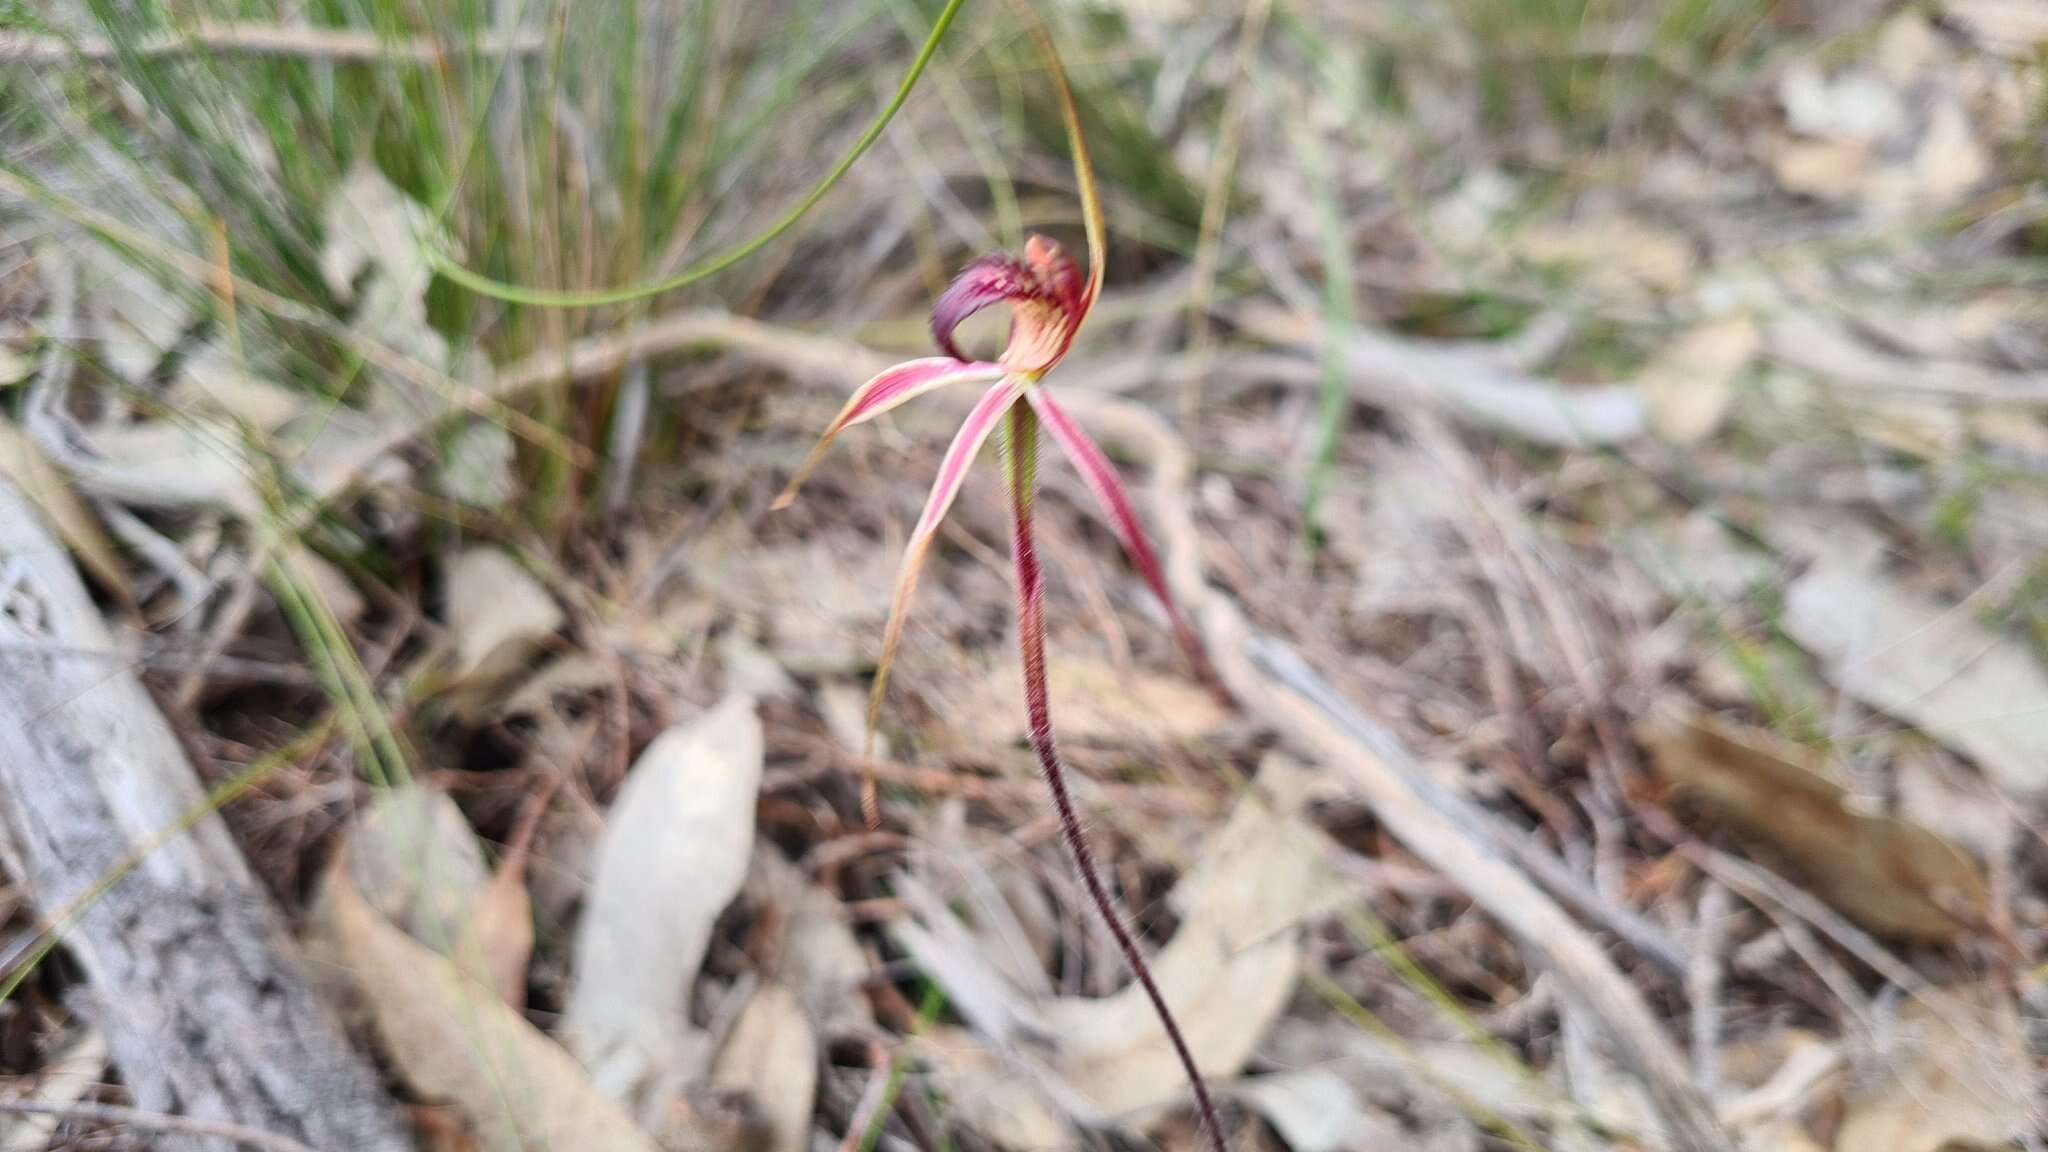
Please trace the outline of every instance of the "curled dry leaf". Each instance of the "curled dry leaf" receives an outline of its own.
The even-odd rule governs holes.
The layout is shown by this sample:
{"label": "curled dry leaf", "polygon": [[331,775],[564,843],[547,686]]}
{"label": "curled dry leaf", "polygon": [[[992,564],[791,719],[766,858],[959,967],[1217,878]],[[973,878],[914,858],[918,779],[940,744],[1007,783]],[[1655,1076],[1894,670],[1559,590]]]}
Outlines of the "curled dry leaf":
{"label": "curled dry leaf", "polygon": [[655,1086],[691,1074],[689,998],[716,920],[741,889],[749,864],[764,751],[763,734],[752,698],[735,695],[697,719],[664,732],[638,758],[610,811],[597,854],[595,876],[577,937],[564,1031],[605,1094],[649,1108],[657,1106]]}
{"label": "curled dry leaf", "polygon": [[1866,567],[1824,556],[1793,584],[1786,598],[1783,623],[1792,638],[1823,661],[1833,682],[1851,697],[1909,722],[1974,761],[1990,778],[2017,798],[2034,801],[2048,795],[2048,717],[2048,675],[2016,641],[1978,625],[1967,609],[1937,604],[1905,592]]}
{"label": "curled dry leaf", "polygon": [[0,415],[0,476],[14,482],[34,505],[40,508],[61,540],[101,584],[125,598],[129,595],[127,576],[115,548],[97,518],[65,480],[64,476],[43,454],[39,447],[4,417]]}
{"label": "curled dry leaf", "polygon": [[524,1006],[528,969],[535,940],[531,901],[525,881],[525,853],[509,854],[475,901],[459,938],[456,954],[463,965],[493,988],[504,1002],[515,1009]]}
{"label": "curled dry leaf", "polygon": [[1407,1147],[1410,1143],[1399,1124],[1385,1114],[1362,1105],[1348,1082],[1329,1068],[1309,1067],[1249,1078],[1234,1093],[1270,1123],[1293,1152],[1349,1152],[1354,1149]]}
{"label": "curled dry leaf", "polygon": [[[1184,918],[1178,931],[1153,962],[1154,976],[1178,1018],[1199,1067],[1220,1080],[1238,1074],[1291,997],[1302,962],[1299,924],[1343,898],[1350,890],[1327,865],[1325,838],[1287,807],[1265,799],[1270,790],[1288,799],[1303,794],[1293,778],[1303,771],[1271,758],[1258,776],[1258,787],[1242,799],[1204,856],[1168,897]],[[1185,1098],[1185,1076],[1141,989],[1132,985],[1105,999],[1058,999],[1041,1006],[1045,1029],[1058,1043],[1057,1067],[1069,1087],[1107,1117],[1130,1117]]]}
{"label": "curled dry leaf", "polygon": [[771,972],[777,981],[795,992],[820,1034],[828,1038],[872,1032],[873,1014],[861,990],[869,978],[868,957],[852,930],[846,910],[837,898],[813,882],[771,846],[757,846],[746,882],[746,900],[760,908],[776,934],[763,942],[764,949],[774,957]]}
{"label": "curled dry leaf", "polygon": [[1819,896],[1871,930],[1889,936],[1934,942],[1951,940],[1985,917],[1988,886],[1976,864],[1959,849],[1926,829],[1898,819],[1854,812],[1843,789],[1824,775],[1816,754],[1760,730],[1743,728],[1669,704],[1658,711],[1642,734],[1658,776],[1790,859]]}
{"label": "curled dry leaf", "polygon": [[1009,1152],[1057,1152],[1079,1146],[1075,1131],[1030,1083],[1028,1071],[1005,1061],[978,1042],[973,1033],[940,1026],[912,1039],[908,1052],[928,1069],[933,1085],[946,1102],[949,1122],[974,1132]]}
{"label": "curled dry leaf", "polygon": [[1671,294],[1690,288],[1696,265],[1691,242],[1678,233],[1622,217],[1608,217],[1583,222],[1538,226],[1522,232],[1513,244],[1517,256],[1532,263],[1565,265],[1582,271],[1588,283],[1606,294],[1627,297],[1644,293]]}
{"label": "curled dry leaf", "polygon": [[1867,1073],[1852,1094],[1835,1144],[1836,1152],[1941,1152],[1945,1149],[2003,1147],[2036,1129],[2037,1076],[2022,1022],[2010,997],[1987,984],[1949,991],[1929,1001],[1915,1000],[1905,1005],[1890,1026],[1877,1030],[1875,1047],[1858,1063]]}
{"label": "curled dry leaf", "polygon": [[1748,316],[1735,316],[1698,325],[1661,350],[1637,378],[1649,405],[1652,426],[1660,437],[1674,444],[1698,444],[1718,430],[1732,401],[1734,378],[1752,358],[1760,345],[1760,331]]}
{"label": "curled dry leaf", "polygon": [[562,626],[564,614],[540,583],[503,550],[479,546],[458,554],[447,575],[446,606],[448,626],[453,638],[458,706],[473,707],[494,687],[528,666],[533,655]]}
{"label": "curled dry leaf", "polygon": [[769,1132],[770,1144],[763,1152],[807,1152],[818,1076],[819,1048],[807,1014],[795,994],[777,983],[765,983],[752,995],[713,1065],[711,1080],[714,1088],[743,1091],[748,1095]]}
{"label": "curled dry leaf", "polygon": [[416,785],[408,785],[383,791],[351,835],[343,854],[343,866],[354,888],[378,914],[430,948],[444,953],[452,950],[491,882],[482,848],[459,808],[445,792]]}
{"label": "curled dry leaf", "polygon": [[[1061,740],[1074,743],[1111,743],[1136,741],[1157,745],[1183,743],[1215,734],[1229,718],[1211,694],[1192,681],[1088,659],[1062,659],[1050,664],[1047,675],[1053,715],[1058,718]],[[1025,739],[1022,681],[1013,667],[997,664],[946,701],[946,713],[972,725],[976,742],[1016,742]]]}
{"label": "curled dry leaf", "polygon": [[370,908],[344,869],[331,872],[323,905],[340,958],[354,977],[386,1057],[414,1093],[427,1100],[453,1102],[469,1120],[481,1152],[529,1152],[533,1149],[588,1149],[594,1152],[658,1152],[615,1103],[596,1091],[570,1055],[499,1000],[492,990],[464,976],[451,961],[414,941]]}

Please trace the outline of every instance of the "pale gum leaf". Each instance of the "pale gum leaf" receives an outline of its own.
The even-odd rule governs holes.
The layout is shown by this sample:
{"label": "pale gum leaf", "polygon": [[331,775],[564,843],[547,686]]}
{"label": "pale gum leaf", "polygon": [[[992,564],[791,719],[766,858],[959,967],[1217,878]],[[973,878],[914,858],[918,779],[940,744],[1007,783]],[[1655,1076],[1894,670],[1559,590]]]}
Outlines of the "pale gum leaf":
{"label": "pale gum leaf", "polygon": [[2035,801],[2048,794],[2048,673],[2012,637],[1984,628],[1967,607],[1943,605],[1909,593],[1876,574],[1846,562],[1823,558],[1792,585],[1785,602],[1784,626],[1793,639],[1823,662],[1831,680],[1854,699],[1906,721],[1974,761],[1994,782],[2020,800]]}
{"label": "pale gum leaf", "polygon": [[1735,377],[1750,361],[1760,346],[1759,327],[1748,316],[1736,316],[1699,324],[1659,351],[1637,376],[1649,407],[1652,427],[1663,440],[1688,446],[1705,440],[1719,429],[1731,405]]}
{"label": "pale gum leaf", "polygon": [[844,905],[830,892],[816,884],[771,845],[757,844],[746,884],[746,899],[775,930],[761,944],[773,958],[772,978],[797,994],[807,1015],[825,1038],[870,1033],[876,1024],[862,986],[870,979],[869,957],[852,930]]}
{"label": "pale gum leaf", "polygon": [[490,690],[529,666],[534,655],[563,624],[564,614],[540,582],[503,550],[489,546],[472,548],[456,556],[446,576],[446,609],[448,626],[455,648],[454,683],[464,700],[481,700]]}
{"label": "pale gum leaf", "polygon": [[538,1148],[586,1149],[595,1152],[658,1152],[655,1146],[614,1102],[599,1094],[571,1055],[498,999],[491,989],[465,976],[449,959],[409,938],[370,908],[343,870],[330,873],[322,906],[340,958],[352,974],[384,1052],[396,1072],[418,1098],[451,1102],[465,1114],[481,1152],[526,1152]]}
{"label": "pale gum leaf", "polygon": [[1310,1067],[1250,1078],[1235,1088],[1234,1095],[1248,1104],[1276,1129],[1292,1152],[1348,1152],[1353,1149],[1392,1148],[1410,1143],[1400,1124],[1382,1112],[1362,1106],[1349,1083],[1330,1069]]}
{"label": "pale gum leaf", "polygon": [[769,1132],[769,1145],[763,1152],[808,1152],[817,1084],[819,1055],[817,1039],[797,996],[777,983],[764,983],[748,1001],[712,1068],[711,1084],[716,1088],[743,1091],[750,1097]]}
{"label": "pale gum leaf", "polygon": [[694,1033],[688,1014],[689,998],[716,920],[740,890],[748,870],[764,751],[762,730],[752,698],[735,695],[696,719],[665,731],[639,756],[611,808],[597,852],[595,874],[575,943],[573,975],[563,1030],[605,1094],[646,1107],[651,1086],[684,1072],[685,1044]]}
{"label": "pale gum leaf", "polygon": [[2002,1147],[2037,1130],[2038,1073],[2017,1008],[2007,994],[1988,983],[1936,993],[1938,1004],[1916,999],[1905,1004],[1889,1027],[1876,1032],[1875,1049],[1854,1063],[1868,1074],[1849,1100],[1836,1143],[1836,1152],[1940,1152],[1944,1149]]}
{"label": "pale gum leaf", "polygon": [[[1152,962],[1153,973],[1205,1075],[1220,1080],[1238,1075],[1291,998],[1303,961],[1299,925],[1345,898],[1349,888],[1327,864],[1328,844],[1295,808],[1306,791],[1289,776],[1302,770],[1273,757],[1196,866],[1168,897],[1184,913],[1179,931]],[[1187,1099],[1186,1077],[1141,988],[1133,983],[1106,999],[1056,999],[1041,1008],[1046,1030],[1058,1041],[1057,1067],[1069,1088],[1107,1117],[1133,1117]]]}
{"label": "pale gum leaf", "polygon": [[481,846],[459,808],[445,792],[416,785],[408,785],[380,792],[370,810],[358,822],[342,855],[343,866],[352,884],[378,914],[427,946],[443,953],[451,950],[489,885],[490,877]]}
{"label": "pale gum leaf", "polygon": [[114,545],[95,516],[37,445],[4,417],[0,415],[0,476],[17,484],[31,503],[40,508],[60,539],[99,582],[126,600],[130,594],[129,583]]}
{"label": "pale gum leaf", "polygon": [[508,856],[476,899],[461,934],[457,954],[465,968],[490,985],[505,1004],[516,1009],[525,1005],[527,976],[535,940],[530,896],[525,881],[525,858],[524,853]]}

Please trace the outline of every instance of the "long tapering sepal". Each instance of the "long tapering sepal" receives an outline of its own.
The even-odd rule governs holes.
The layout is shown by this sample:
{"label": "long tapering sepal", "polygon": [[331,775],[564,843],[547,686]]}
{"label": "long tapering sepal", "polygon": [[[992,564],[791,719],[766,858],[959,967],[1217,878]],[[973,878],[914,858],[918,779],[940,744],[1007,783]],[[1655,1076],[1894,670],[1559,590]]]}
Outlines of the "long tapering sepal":
{"label": "long tapering sepal", "polygon": [[1051,392],[1042,386],[1028,392],[1029,403],[1096,499],[1106,522],[1121,543],[1134,568],[1167,613],[1177,641],[1199,676],[1213,686],[1219,682],[1196,636],[1182,616],[1167,585],[1163,569],[1137,515],[1122,480],[1104,452],[1077,422],[1059,405]]}
{"label": "long tapering sepal", "polygon": [[[1004,380],[983,394],[966,417],[947,451],[919,519],[908,542],[900,566],[872,686],[867,719],[867,743],[870,756],[891,669],[909,606],[931,541],[962,486],[974,460],[1007,411],[1016,405],[1024,386],[1012,380]],[[862,806],[869,824],[879,824],[872,774],[863,783]]]}
{"label": "long tapering sepal", "polygon": [[857,388],[773,504],[773,509],[787,508],[836,437],[846,429],[875,418],[912,399],[951,384],[985,382],[1002,378],[1005,369],[995,364],[963,361],[945,356],[908,361],[889,368]]}

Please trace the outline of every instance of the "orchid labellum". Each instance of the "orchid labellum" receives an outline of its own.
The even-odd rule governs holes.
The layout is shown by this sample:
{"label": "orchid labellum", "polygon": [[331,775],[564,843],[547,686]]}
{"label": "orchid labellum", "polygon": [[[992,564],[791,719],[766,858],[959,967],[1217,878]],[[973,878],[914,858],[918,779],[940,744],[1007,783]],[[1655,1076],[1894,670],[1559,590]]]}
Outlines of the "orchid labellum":
{"label": "orchid labellum", "polygon": [[[1201,672],[1208,672],[1199,646],[1171,599],[1160,564],[1132,508],[1128,493],[1104,452],[1060,405],[1043,378],[1063,360],[1098,296],[1105,262],[1101,209],[1072,94],[1051,42],[1041,34],[1040,41],[1059,95],[1086,225],[1089,261],[1086,276],[1055,242],[1031,236],[1022,254],[985,255],[968,266],[938,298],[930,321],[940,355],[898,363],[857,388],[774,504],[785,508],[838,434],[929,392],[954,385],[986,385],[947,450],[901,563],[869,703],[868,725],[871,742],[907,610],[928,548],[986,440],[1002,428],[1004,473],[1010,493],[1020,641],[1030,740],[1054,802],[1065,841],[1086,888],[1162,1021],[1190,1081],[1212,1148],[1223,1152],[1221,1133],[1206,1086],[1129,930],[1101,882],[1074,808],[1054,741],[1045,667],[1042,580],[1033,531],[1038,429],[1041,423],[1079,472],[1138,573],[1165,608],[1180,644]],[[1010,308],[1008,345],[994,362],[972,360],[961,354],[953,335],[965,318],[998,303]],[[863,808],[871,825],[877,821],[872,775],[863,787]]]}

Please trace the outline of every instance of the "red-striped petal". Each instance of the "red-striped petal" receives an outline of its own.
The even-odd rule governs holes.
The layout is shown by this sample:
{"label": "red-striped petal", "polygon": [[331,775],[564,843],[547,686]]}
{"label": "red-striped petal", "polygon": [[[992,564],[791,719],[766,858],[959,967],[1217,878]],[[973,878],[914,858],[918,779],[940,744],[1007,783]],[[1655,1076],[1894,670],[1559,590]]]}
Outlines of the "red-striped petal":
{"label": "red-striped petal", "polygon": [[879,720],[880,708],[910,602],[931,540],[962,486],[976,455],[1024,389],[1019,383],[1006,379],[984,394],[966,417],[945,455],[923,511],[907,545],[900,567],[872,688],[868,716],[868,733],[870,745]]}
{"label": "red-striped petal", "polygon": [[857,388],[773,504],[775,510],[789,506],[836,436],[847,428],[872,419],[920,395],[954,383],[978,383],[1001,378],[1005,370],[996,363],[970,362],[950,357],[933,357],[908,361],[889,368]]}
{"label": "red-striped petal", "polygon": [[1134,568],[1166,610],[1177,640],[1194,667],[1206,678],[1213,674],[1198,641],[1180,613],[1168,589],[1162,567],[1135,512],[1126,489],[1112,463],[1089,435],[1070,417],[1043,385],[1028,391],[1028,400],[1066,456],[1070,459],[1096,499],[1109,526],[1122,544]]}

